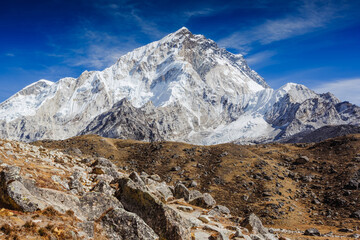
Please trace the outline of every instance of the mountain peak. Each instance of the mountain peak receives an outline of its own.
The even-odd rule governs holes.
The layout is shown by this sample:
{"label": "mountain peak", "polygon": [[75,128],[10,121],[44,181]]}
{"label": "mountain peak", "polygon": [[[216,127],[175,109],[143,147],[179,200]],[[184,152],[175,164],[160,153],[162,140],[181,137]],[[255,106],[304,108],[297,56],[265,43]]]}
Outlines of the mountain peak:
{"label": "mountain peak", "polygon": [[188,34],[192,34],[189,30],[189,29],[185,27],[181,27],[181,28],[177,30],[174,34],[176,35],[181,34],[181,35]]}

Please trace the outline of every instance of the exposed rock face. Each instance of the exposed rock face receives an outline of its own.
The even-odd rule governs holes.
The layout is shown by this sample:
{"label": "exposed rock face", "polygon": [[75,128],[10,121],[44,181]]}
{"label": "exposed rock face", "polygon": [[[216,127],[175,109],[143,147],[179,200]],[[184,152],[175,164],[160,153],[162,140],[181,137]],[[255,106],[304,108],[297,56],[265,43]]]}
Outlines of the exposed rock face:
{"label": "exposed rock face", "polygon": [[200,144],[211,144],[235,141],[242,142],[262,142],[288,139],[296,134],[311,131],[327,125],[349,124],[358,126],[360,122],[360,108],[347,102],[341,102],[331,94],[317,94],[304,86],[290,83],[277,90],[272,90],[257,73],[250,69],[242,56],[230,53],[218,47],[216,43],[200,35],[194,35],[184,27],[158,41],[137,49],[123,56],[112,66],[103,71],[85,72],[77,78],[64,78],[55,83],[42,80],[28,86],[4,102],[0,104],[0,137],[28,141],[43,139],[62,139],[82,134],[92,133],[107,137],[133,139],[149,141],[164,140],[173,140],[190,142]]}

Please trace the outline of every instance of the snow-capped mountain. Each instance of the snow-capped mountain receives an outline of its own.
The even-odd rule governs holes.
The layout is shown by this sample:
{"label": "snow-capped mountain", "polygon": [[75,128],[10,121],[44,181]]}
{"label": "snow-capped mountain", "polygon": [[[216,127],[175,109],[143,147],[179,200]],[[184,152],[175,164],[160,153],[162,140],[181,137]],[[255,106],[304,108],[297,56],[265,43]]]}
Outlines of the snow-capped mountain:
{"label": "snow-capped mountain", "polygon": [[360,107],[347,103],[341,103],[337,98],[330,94],[319,95],[302,85],[290,83],[277,90],[271,89],[260,75],[249,68],[242,55],[236,55],[218,47],[216,43],[200,35],[195,35],[185,28],[181,28],[177,32],[170,34],[162,39],[139,48],[119,58],[114,65],[102,71],[84,72],[77,78],[64,78],[55,83],[42,80],[28,86],[4,102],[0,106],[0,137],[29,141],[48,138],[53,139],[62,139],[81,134],[95,133],[103,136],[144,140],[169,140],[184,141],[201,144],[213,144],[233,141],[244,142],[260,142],[284,139],[300,132],[319,128],[326,125],[350,124],[360,125]]}

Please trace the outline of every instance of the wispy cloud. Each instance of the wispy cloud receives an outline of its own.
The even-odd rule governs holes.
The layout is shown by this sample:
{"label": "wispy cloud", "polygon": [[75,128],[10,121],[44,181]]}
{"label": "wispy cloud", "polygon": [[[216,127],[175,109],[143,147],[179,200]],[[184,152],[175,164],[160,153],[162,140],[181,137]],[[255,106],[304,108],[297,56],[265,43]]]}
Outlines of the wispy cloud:
{"label": "wispy cloud", "polygon": [[6,53],[5,56],[10,57],[15,57],[15,54],[13,53]]}
{"label": "wispy cloud", "polygon": [[352,79],[346,79],[338,80],[330,82],[323,83],[319,85],[314,87],[314,90],[319,93],[331,92],[332,93],[341,100],[344,101],[348,101],[357,105],[360,106],[360,78],[354,78]]}
{"label": "wispy cloud", "polygon": [[324,27],[334,19],[338,17],[337,13],[343,8],[333,3],[333,1],[317,0],[313,1],[309,0],[304,0],[301,5],[293,14],[289,14],[279,19],[269,19],[262,23],[251,28],[236,32],[229,36],[220,40],[219,44],[224,47],[236,49],[246,54],[251,48],[251,44],[257,43],[262,45],[290,38],[308,33]]}
{"label": "wispy cloud", "polygon": [[265,51],[259,52],[245,57],[248,64],[252,67],[256,66],[254,65],[260,66],[264,66],[264,63],[266,63],[266,65],[270,65],[271,63],[271,57],[275,56],[278,53],[275,51],[271,50],[267,50]]}

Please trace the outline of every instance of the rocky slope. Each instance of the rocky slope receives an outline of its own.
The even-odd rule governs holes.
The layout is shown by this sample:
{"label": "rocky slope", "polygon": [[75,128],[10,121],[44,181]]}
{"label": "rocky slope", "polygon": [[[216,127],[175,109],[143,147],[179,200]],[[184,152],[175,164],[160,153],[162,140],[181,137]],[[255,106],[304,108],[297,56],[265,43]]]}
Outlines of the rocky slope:
{"label": "rocky slope", "polygon": [[0,140],[0,154],[1,158],[0,171],[0,239],[7,239],[135,239],[185,239],[279,239],[263,226],[259,218],[252,214],[243,219],[231,215],[228,208],[217,204],[210,194],[194,190],[190,190],[180,182],[173,186],[167,184],[156,174],[149,175],[145,173],[127,172],[119,168],[107,159],[99,157],[85,157],[77,150],[71,155],[58,151],[30,145],[19,142]]}
{"label": "rocky slope", "polygon": [[[359,202],[360,194],[359,162],[360,154],[360,135],[352,135],[328,140],[320,143],[300,144],[281,144],[277,143],[248,146],[231,144],[225,144],[210,146],[199,146],[174,142],[159,142],[147,143],[135,141],[110,139],[92,135],[71,138],[64,141],[42,141],[33,144],[43,146],[50,149],[60,149],[69,154],[75,154],[80,153],[94,157],[104,157],[109,159],[120,168],[129,171],[147,171],[149,175],[157,174],[169,184],[175,185],[181,181],[188,189],[211,193],[217,203],[228,207],[233,215],[244,218],[253,213],[260,217],[270,230],[292,239],[335,239],[342,235],[342,239],[353,239],[360,234]],[[304,235],[308,228],[315,228],[319,230],[320,237],[308,236]]]}
{"label": "rocky slope", "polygon": [[250,69],[242,55],[236,55],[218,47],[215,42],[200,35],[195,35],[185,28],[181,28],[177,32],[170,34],[162,39],[135,50],[123,56],[112,66],[103,71],[85,72],[78,78],[64,78],[55,83],[44,80],[32,84],[0,104],[0,137],[26,141],[42,139],[63,139],[81,134],[93,133],[108,137],[127,138],[150,141],[155,140],[167,140],[182,141],[200,144],[211,144],[235,141],[240,142],[262,142],[286,139],[298,133],[317,129],[323,126],[345,124],[360,125],[360,108],[347,102],[342,103],[331,94],[317,94],[304,86],[290,83],[277,90],[271,89],[257,73]]}

